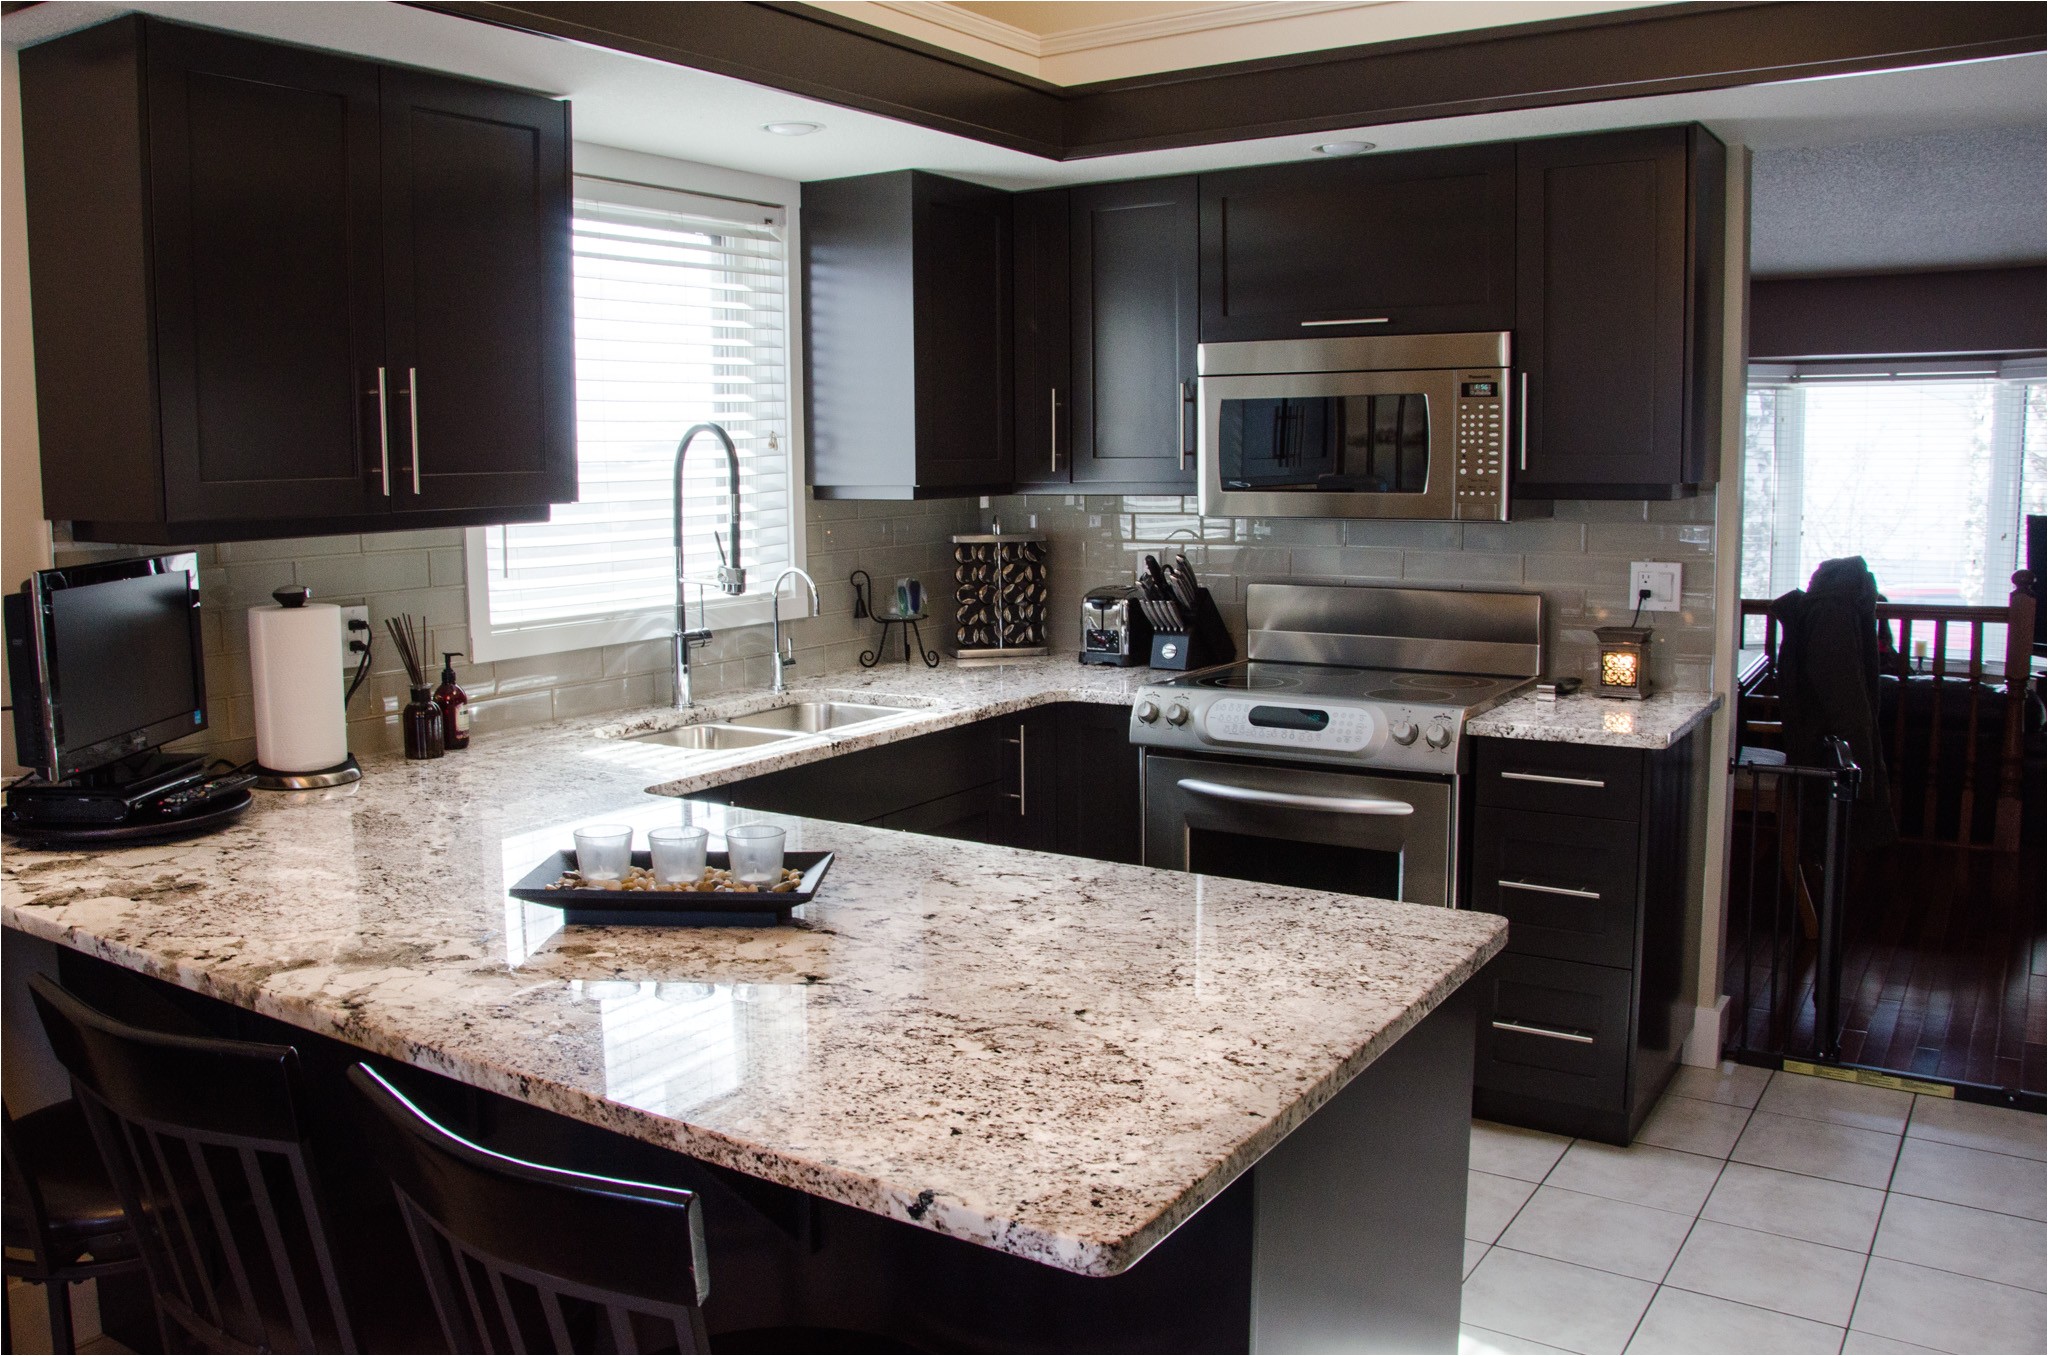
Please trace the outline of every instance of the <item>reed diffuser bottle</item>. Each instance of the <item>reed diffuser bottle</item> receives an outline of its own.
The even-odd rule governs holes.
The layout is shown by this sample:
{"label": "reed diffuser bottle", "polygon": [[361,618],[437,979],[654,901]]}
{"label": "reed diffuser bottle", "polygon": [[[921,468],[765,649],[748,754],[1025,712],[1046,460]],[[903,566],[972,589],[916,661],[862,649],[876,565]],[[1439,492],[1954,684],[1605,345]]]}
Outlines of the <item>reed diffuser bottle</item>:
{"label": "reed diffuser bottle", "polygon": [[409,682],[411,700],[400,715],[405,756],[409,759],[420,760],[441,758],[445,751],[442,711],[435,701],[423,657],[426,652],[422,643],[422,627],[405,613],[385,621]]}

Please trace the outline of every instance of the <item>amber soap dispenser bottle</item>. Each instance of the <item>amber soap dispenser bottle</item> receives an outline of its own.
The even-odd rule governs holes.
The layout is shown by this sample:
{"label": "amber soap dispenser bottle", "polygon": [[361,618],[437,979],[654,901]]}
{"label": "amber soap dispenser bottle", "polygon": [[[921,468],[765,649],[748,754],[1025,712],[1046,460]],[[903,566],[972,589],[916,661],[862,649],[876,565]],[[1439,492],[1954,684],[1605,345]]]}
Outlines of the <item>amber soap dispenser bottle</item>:
{"label": "amber soap dispenser bottle", "polygon": [[432,694],[433,701],[440,708],[444,747],[450,751],[466,749],[470,739],[471,714],[466,693],[457,683],[452,660],[464,652],[444,652],[444,666],[440,684]]}

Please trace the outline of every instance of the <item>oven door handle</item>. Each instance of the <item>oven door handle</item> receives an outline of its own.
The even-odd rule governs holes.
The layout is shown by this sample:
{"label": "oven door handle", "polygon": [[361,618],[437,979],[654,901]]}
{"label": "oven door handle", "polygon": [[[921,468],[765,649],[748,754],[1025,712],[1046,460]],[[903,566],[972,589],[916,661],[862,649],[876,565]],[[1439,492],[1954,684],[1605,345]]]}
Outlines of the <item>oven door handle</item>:
{"label": "oven door handle", "polygon": [[1302,809],[1361,816],[1408,816],[1415,813],[1415,807],[1407,802],[1369,797],[1333,797],[1266,791],[1186,777],[1176,783],[1181,790],[1218,799],[1250,804]]}

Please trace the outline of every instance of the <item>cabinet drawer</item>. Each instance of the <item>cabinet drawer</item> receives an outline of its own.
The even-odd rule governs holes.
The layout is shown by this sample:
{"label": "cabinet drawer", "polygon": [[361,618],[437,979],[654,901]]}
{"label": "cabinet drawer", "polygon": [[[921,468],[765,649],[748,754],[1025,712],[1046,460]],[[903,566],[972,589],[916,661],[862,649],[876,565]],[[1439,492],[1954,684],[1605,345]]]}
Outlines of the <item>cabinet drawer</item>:
{"label": "cabinet drawer", "polygon": [[1476,761],[1478,803],[1506,808],[1632,821],[1639,820],[1643,755],[1639,751],[1611,749],[1596,746],[1520,740],[1486,739],[1479,742]]}
{"label": "cabinet drawer", "polygon": [[1509,946],[1514,953],[1628,968],[1633,962],[1639,882],[1639,828],[1622,821],[1481,806],[1473,842],[1472,908],[1505,916],[1512,921]]}
{"label": "cabinet drawer", "polygon": [[1492,1091],[1599,1109],[1623,1107],[1628,1063],[1631,974],[1627,970],[1504,953],[1482,972],[1483,991],[1474,1084]]}

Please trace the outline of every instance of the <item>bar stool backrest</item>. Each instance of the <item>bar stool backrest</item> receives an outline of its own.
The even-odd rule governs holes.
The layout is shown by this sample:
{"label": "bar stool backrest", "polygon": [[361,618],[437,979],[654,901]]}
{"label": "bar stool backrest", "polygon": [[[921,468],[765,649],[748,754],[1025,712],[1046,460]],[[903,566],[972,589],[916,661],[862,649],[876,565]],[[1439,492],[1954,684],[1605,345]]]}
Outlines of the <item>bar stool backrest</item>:
{"label": "bar stool backrest", "polygon": [[102,1158],[133,1227],[168,1340],[180,1328],[202,1347],[226,1351],[354,1352],[355,1346],[301,1118],[297,1053],[287,1046],[171,1035],[132,1027],[93,1008],[40,974],[28,984],[54,1051],[70,1074]]}
{"label": "bar stool backrest", "polygon": [[709,1350],[701,1307],[709,1288],[700,1203],[689,1190],[578,1173],[511,1158],[465,1140],[439,1124],[387,1078],[359,1063],[349,1076],[375,1110],[372,1148],[391,1178],[452,1352],[703,1352]]}

